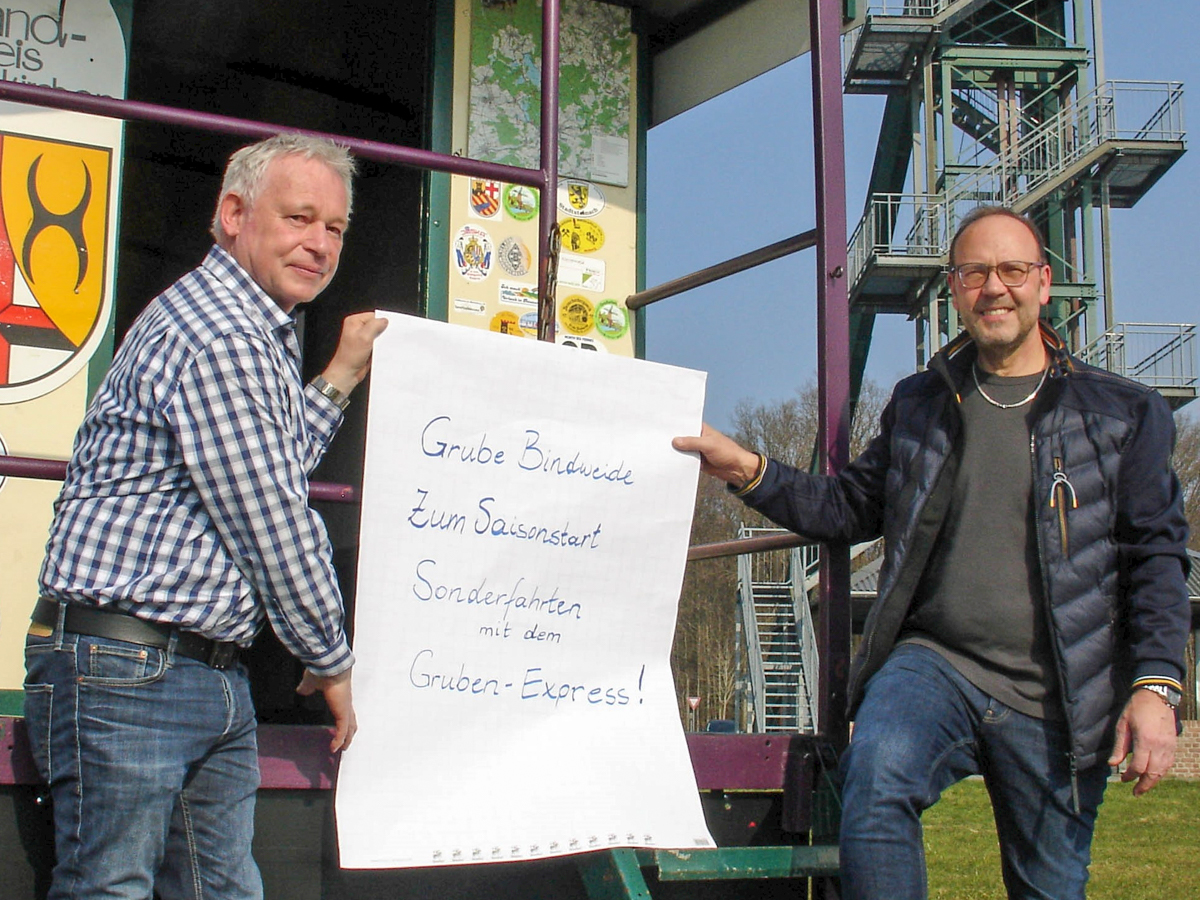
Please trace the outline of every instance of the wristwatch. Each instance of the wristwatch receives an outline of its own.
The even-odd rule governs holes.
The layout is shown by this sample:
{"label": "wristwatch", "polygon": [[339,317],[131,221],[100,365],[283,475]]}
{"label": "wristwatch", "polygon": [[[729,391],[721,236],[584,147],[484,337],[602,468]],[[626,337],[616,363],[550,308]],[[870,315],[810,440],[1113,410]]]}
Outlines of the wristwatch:
{"label": "wristwatch", "polygon": [[322,375],[317,375],[311,380],[310,384],[320,393],[339,406],[343,412],[348,406],[350,401],[349,396],[341,391],[329,382]]}
{"label": "wristwatch", "polygon": [[1168,685],[1160,684],[1140,685],[1141,688],[1155,693],[1161,697],[1165,703],[1173,709],[1177,709],[1182,701],[1182,692]]}

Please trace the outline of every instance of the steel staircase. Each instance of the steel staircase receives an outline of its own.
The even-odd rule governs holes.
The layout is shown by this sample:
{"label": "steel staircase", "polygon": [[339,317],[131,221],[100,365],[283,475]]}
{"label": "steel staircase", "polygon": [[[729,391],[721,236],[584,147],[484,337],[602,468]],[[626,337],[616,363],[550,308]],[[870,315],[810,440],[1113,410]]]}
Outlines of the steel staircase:
{"label": "steel staircase", "polygon": [[[753,731],[817,733],[818,652],[809,596],[819,583],[820,545],[806,545],[788,550],[741,555],[738,559],[739,595],[753,703]],[[868,541],[851,547],[851,560],[877,551],[880,541]],[[783,529],[742,527],[739,538],[785,533]]]}
{"label": "steel staircase", "polygon": [[[739,605],[742,612],[754,714],[753,730],[760,732],[816,733],[817,655],[811,615],[804,587],[804,575],[799,548],[793,550],[741,555],[738,559]],[[782,530],[742,528],[739,537],[778,533]]]}

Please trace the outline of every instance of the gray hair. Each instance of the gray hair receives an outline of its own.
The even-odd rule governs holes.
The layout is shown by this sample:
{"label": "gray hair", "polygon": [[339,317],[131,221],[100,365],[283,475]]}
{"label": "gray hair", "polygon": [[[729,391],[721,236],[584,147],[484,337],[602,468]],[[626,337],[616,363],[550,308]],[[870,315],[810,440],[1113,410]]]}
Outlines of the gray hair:
{"label": "gray hair", "polygon": [[281,157],[294,154],[323,162],[342,179],[346,192],[348,218],[353,202],[352,179],[356,172],[356,162],[347,148],[324,138],[293,133],[282,133],[237,150],[231,157],[226,168],[210,230],[217,243],[224,243],[228,238],[220,222],[221,205],[226,195],[235,194],[248,206],[252,205],[260,192],[267,168],[272,161]]}
{"label": "gray hair", "polygon": [[955,265],[955,249],[958,241],[967,228],[984,218],[997,215],[1007,217],[1019,222],[1029,230],[1037,242],[1039,253],[1039,259],[1035,262],[1046,263],[1045,249],[1045,242],[1039,227],[1029,216],[1015,211],[1007,207],[996,205],[983,205],[970,210],[960,221],[950,244],[949,251],[949,262],[951,266]]}

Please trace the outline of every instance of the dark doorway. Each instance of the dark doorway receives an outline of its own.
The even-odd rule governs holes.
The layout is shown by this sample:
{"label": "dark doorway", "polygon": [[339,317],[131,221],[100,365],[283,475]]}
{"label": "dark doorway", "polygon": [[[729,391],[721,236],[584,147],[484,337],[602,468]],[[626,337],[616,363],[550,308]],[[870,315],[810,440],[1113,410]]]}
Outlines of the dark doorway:
{"label": "dark doorway", "polygon": [[[205,112],[415,147],[426,147],[434,0],[344,0],[340,3],[311,0],[211,0],[202,4],[183,0],[137,0],[134,4],[127,96],[131,99]],[[212,241],[208,233],[225,160],[247,140],[171,126],[132,122],[126,125],[115,322],[117,343],[148,300],[200,262]],[[373,307],[420,314],[425,308],[420,275],[425,172],[362,160],[356,186],[353,216],[338,274],[326,292],[301,317],[306,378],[320,371],[332,354],[344,315]],[[265,632],[250,655],[261,718],[277,721],[316,721],[323,714],[321,701],[302,701],[293,694],[300,666]],[[346,421],[314,479],[358,485],[361,478],[367,390],[358,390]],[[359,516],[357,506],[324,503],[320,508],[329,527],[344,593],[352,603]]]}

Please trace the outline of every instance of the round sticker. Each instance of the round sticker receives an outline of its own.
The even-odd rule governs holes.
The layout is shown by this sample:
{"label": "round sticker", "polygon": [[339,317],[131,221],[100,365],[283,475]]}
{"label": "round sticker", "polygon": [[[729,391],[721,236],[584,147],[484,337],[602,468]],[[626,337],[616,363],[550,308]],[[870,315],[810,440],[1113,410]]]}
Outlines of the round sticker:
{"label": "round sticker", "polygon": [[509,236],[502,240],[499,247],[498,257],[501,268],[508,274],[515,277],[523,276],[528,273],[532,259],[531,252],[519,238],[514,236]]}
{"label": "round sticker", "polygon": [[520,316],[519,323],[521,330],[526,334],[535,338],[538,336],[538,313],[534,311],[524,313]]}
{"label": "round sticker", "polygon": [[539,212],[538,193],[536,189],[524,185],[512,184],[504,191],[503,202],[504,208],[512,218],[518,221],[527,221],[535,217]]}
{"label": "round sticker", "polygon": [[597,330],[603,337],[615,340],[625,335],[629,326],[629,313],[614,300],[609,299],[601,302],[595,310],[595,326]]}
{"label": "round sticker", "polygon": [[501,206],[501,185],[498,181],[479,179],[472,179],[469,200],[472,211],[481,218],[493,218],[499,213]]}
{"label": "round sticker", "polygon": [[493,246],[489,235],[484,229],[470,225],[464,225],[458,232],[455,241],[455,259],[460,275],[469,281],[476,282],[483,281],[489,275],[492,262]]}
{"label": "round sticker", "polygon": [[562,221],[559,226],[563,250],[579,253],[587,253],[596,251],[603,246],[605,239],[604,231],[596,222],[579,218],[569,218]]}
{"label": "round sticker", "polygon": [[490,330],[498,333],[515,335],[519,337],[524,337],[520,326],[519,317],[515,313],[507,311],[501,311],[492,318],[490,324]]}
{"label": "round sticker", "polygon": [[583,335],[592,329],[593,322],[593,306],[590,301],[579,295],[570,295],[560,303],[559,316],[565,328],[574,335]]}
{"label": "round sticker", "polygon": [[598,186],[583,181],[567,180],[560,182],[557,198],[558,209],[569,215],[584,218],[593,218],[605,208],[605,196]]}

